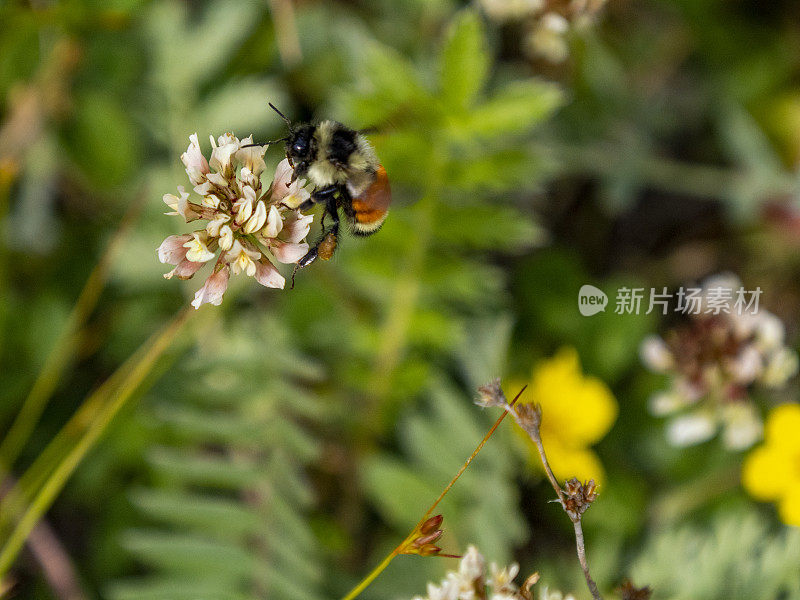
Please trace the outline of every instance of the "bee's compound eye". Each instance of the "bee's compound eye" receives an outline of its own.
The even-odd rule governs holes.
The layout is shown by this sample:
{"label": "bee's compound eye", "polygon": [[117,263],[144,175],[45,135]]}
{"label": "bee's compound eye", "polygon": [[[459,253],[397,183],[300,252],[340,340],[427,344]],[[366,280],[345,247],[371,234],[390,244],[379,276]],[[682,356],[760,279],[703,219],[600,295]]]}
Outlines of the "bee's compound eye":
{"label": "bee's compound eye", "polygon": [[299,139],[294,142],[292,146],[292,153],[299,155],[303,155],[307,152],[308,146],[307,141],[303,139]]}

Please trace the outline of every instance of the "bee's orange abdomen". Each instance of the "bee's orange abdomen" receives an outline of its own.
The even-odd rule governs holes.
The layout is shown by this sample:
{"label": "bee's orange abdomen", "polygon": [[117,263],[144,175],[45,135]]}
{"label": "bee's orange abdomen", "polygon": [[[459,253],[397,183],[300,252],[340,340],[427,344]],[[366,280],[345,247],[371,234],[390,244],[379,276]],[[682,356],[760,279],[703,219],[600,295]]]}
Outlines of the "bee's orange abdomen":
{"label": "bee's orange abdomen", "polygon": [[359,196],[352,199],[353,218],[352,227],[354,233],[358,235],[368,235],[378,230],[386,218],[391,200],[391,193],[388,176],[383,166],[379,164],[374,182]]}

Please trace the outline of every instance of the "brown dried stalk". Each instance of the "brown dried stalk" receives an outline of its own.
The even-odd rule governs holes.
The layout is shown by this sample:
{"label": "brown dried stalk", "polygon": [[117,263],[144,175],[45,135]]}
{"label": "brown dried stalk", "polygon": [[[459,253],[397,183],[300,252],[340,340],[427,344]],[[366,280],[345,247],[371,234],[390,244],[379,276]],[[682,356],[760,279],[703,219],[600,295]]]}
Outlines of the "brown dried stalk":
{"label": "brown dried stalk", "polygon": [[478,403],[483,406],[501,406],[527,434],[537,447],[545,472],[558,497],[558,501],[573,523],[575,534],[578,558],[588,586],[594,600],[603,600],[595,582],[591,577],[587,559],[581,521],[582,515],[597,497],[596,487],[593,479],[583,484],[574,478],[566,482],[564,488],[559,485],[548,462],[540,433],[542,410],[538,404],[521,404],[515,406],[507,402],[500,386],[499,379],[479,388],[480,396]]}

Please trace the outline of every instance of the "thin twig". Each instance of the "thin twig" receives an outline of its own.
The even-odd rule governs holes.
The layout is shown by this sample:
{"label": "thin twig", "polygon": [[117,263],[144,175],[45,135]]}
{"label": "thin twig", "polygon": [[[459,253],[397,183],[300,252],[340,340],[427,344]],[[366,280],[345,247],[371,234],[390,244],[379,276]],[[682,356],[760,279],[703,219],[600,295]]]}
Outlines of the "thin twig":
{"label": "thin twig", "polygon": [[512,415],[516,422],[528,435],[537,447],[543,467],[563,509],[573,523],[575,534],[578,558],[588,586],[594,600],[603,600],[595,582],[591,577],[585,550],[585,545],[581,522],[581,516],[594,498],[594,481],[588,483],[591,487],[588,501],[581,502],[572,495],[570,486],[574,480],[578,488],[579,493],[583,493],[584,487],[579,485],[576,479],[567,482],[567,494],[559,484],[553,473],[548,461],[540,433],[541,417],[541,407],[534,405],[524,405],[524,411],[507,404],[505,410]]}
{"label": "thin twig", "polygon": [[54,532],[47,522],[42,520],[32,530],[27,540],[27,545],[41,567],[44,576],[53,592],[54,596],[60,600],[85,600],[87,596],[80,587],[72,561]]}
{"label": "thin twig", "polygon": [[573,521],[576,539],[577,553],[588,587],[592,595],[595,600],[602,600],[602,597],[595,582],[591,577],[587,560],[586,555],[584,539],[582,529],[581,520],[579,517],[577,521]]}
{"label": "thin twig", "polygon": [[[72,561],[55,533],[43,518],[32,530],[26,542],[33,556],[39,564],[45,578],[53,592],[54,596],[60,600],[83,600],[88,597],[81,588]],[[11,477],[0,483],[0,502],[15,482]],[[4,594],[3,584],[0,583],[0,599]]]}
{"label": "thin twig", "polygon": [[[437,506],[465,471],[505,418],[507,413],[503,413],[497,420],[441,493],[406,537],[363,579],[341,600],[352,600],[371,584],[374,579],[384,571],[395,557],[402,553],[403,549],[411,542],[421,526],[431,515]],[[508,406],[513,406],[527,386],[524,386]]]}
{"label": "thin twig", "polygon": [[[563,505],[565,500],[564,493],[557,480],[549,464],[541,438],[538,425],[535,427],[535,435],[530,432],[527,428],[522,427],[527,433],[537,447],[545,472],[562,505]],[[513,407],[509,405],[507,410],[511,412],[516,422],[521,426],[519,416]]]}

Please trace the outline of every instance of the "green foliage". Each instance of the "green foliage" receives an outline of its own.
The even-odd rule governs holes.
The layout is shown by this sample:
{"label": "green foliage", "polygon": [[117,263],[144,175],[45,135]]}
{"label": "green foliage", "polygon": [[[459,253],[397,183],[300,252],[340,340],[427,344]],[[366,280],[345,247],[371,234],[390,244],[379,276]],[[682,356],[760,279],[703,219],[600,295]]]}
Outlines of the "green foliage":
{"label": "green foliage", "polygon": [[[430,392],[429,410],[401,421],[398,431],[405,457],[403,461],[390,454],[377,454],[367,460],[363,472],[365,489],[385,520],[394,527],[398,537],[416,521],[458,470],[488,429],[489,419],[478,417],[472,403],[442,383],[434,383]],[[475,543],[488,555],[501,562],[509,560],[509,549],[525,541],[525,526],[514,514],[514,507],[519,501],[516,491],[508,482],[517,465],[515,460],[504,452],[500,444],[486,447],[449,493],[436,511],[446,515],[445,525],[448,533],[446,543],[463,548],[466,543]]]}
{"label": "green foliage", "polygon": [[777,598],[800,599],[800,578],[797,567],[800,556],[800,533],[795,529],[774,532],[760,517],[752,513],[719,514],[708,527],[687,526],[673,530],[656,533],[646,545],[632,567],[632,576],[638,581],[647,581],[657,592],[653,597],[700,600],[726,599],[771,600]]}
{"label": "green foliage", "polygon": [[[515,381],[563,345],[577,348],[584,370],[610,385],[621,409],[613,430],[596,448],[608,477],[585,521],[590,565],[605,592],[627,575],[656,589],[656,598],[797,598],[795,532],[782,530],[772,507],[760,511],[737,489],[741,458],[711,443],[690,450],[667,447],[660,421],[647,413],[647,397],[663,383],[640,367],[638,343],[665,323],[658,315],[578,315],[576,290],[590,282],[612,296],[618,287],[679,286],[713,271],[732,270],[764,291],[764,304],[786,321],[789,341],[796,339],[799,291],[795,204],[800,141],[796,12],[786,3],[663,1],[609,4],[594,25],[570,35],[570,59],[559,66],[528,59],[522,39],[532,21],[497,23],[475,2],[404,0],[290,2],[294,15],[283,21],[269,3],[73,0],[59,3],[4,3],[0,41],[0,361],[0,430],[10,423],[63,325],[87,275],[131,202],[143,203],[142,215],[116,261],[100,304],[76,340],[71,365],[14,469],[18,477],[89,394],[202,283],[165,281],[153,250],[174,228],[160,197],[187,183],[179,158],[194,131],[207,152],[209,133],[279,139],[285,126],[266,106],[270,100],[293,119],[331,118],[365,129],[391,179],[394,202],[382,231],[366,240],[343,235],[335,259],[298,271],[295,290],[269,290],[235,277],[222,306],[202,309],[222,322],[205,326],[174,365],[162,363],[150,377],[162,379],[143,401],[120,414],[113,430],[80,467],[46,518],[75,567],[86,598],[334,598],[346,592],[406,534],[497,417],[470,404],[476,386],[496,376]],[[476,542],[491,561],[515,560],[583,598],[571,529],[504,424],[442,504],[445,549],[457,553]],[[440,578],[453,560],[402,556],[366,590],[364,598],[409,598]],[[17,598],[55,598],[31,553],[13,569]],[[296,40],[303,58],[291,64],[280,51]],[[266,155],[269,168],[283,157],[279,146]],[[795,383],[779,399],[797,400]]]}
{"label": "green foliage", "polygon": [[[288,598],[319,598],[322,585],[318,544],[306,520],[314,497],[302,470],[303,466],[319,459],[319,446],[297,420],[319,417],[319,405],[296,384],[320,376],[316,367],[294,351],[280,324],[267,317],[225,324],[225,330],[205,331],[206,345],[181,361],[168,382],[152,393],[148,411],[141,417],[157,428],[159,443],[150,454],[151,485],[131,490],[130,499],[142,521],[120,538],[123,546],[151,574],[120,581],[108,587],[107,596],[118,600],[133,598]],[[251,334],[258,330],[264,333],[259,341]],[[264,362],[263,356],[278,357]]]}
{"label": "green foliage", "polygon": [[440,59],[440,87],[446,107],[458,111],[469,106],[484,86],[490,68],[490,60],[485,47],[486,43],[485,36],[480,18],[474,11],[465,10],[450,24]]}

